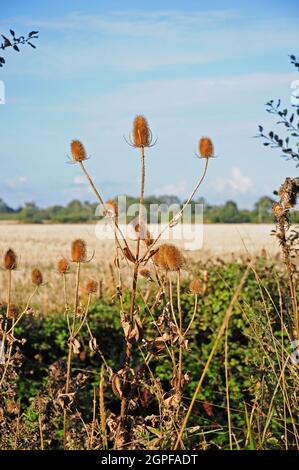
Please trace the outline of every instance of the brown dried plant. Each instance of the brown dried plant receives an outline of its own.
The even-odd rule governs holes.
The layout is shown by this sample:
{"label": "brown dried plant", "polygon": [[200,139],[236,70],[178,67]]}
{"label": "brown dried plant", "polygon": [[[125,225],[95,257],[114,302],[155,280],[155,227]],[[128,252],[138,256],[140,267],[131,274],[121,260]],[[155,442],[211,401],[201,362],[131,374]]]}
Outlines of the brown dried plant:
{"label": "brown dried plant", "polygon": [[275,235],[279,241],[282,250],[283,258],[287,273],[290,292],[290,297],[292,309],[293,331],[293,336],[299,341],[298,305],[295,286],[294,275],[296,267],[292,259],[293,252],[292,241],[288,237],[287,233],[290,227],[289,217],[290,211],[296,204],[299,193],[299,178],[291,178],[287,177],[284,182],[280,187],[278,193],[280,200],[272,205],[273,213],[276,219],[276,228]]}
{"label": "brown dried plant", "polygon": [[[124,329],[125,345],[125,354],[124,365],[121,371],[115,375],[114,388],[121,400],[121,408],[119,424],[116,439],[120,442],[126,433],[126,423],[128,416],[129,397],[123,391],[127,386],[128,376],[133,367],[131,363],[133,346],[140,336],[142,328],[136,306],[136,297],[139,274],[146,279],[153,281],[151,273],[146,264],[152,262],[155,270],[155,281],[158,285],[159,292],[158,297],[163,297],[165,279],[161,281],[157,266],[167,273],[176,272],[177,280],[177,304],[178,320],[174,317],[179,347],[179,354],[178,365],[174,373],[173,382],[179,395],[184,381],[182,375],[182,354],[184,345],[183,321],[180,300],[180,274],[184,261],[181,252],[173,245],[163,244],[158,249],[154,247],[161,237],[165,229],[171,228],[178,223],[184,211],[200,186],[206,175],[209,160],[213,155],[213,145],[210,138],[202,138],[199,147],[200,154],[205,160],[204,170],[195,187],[184,205],[154,240],[147,228],[143,216],[143,205],[145,185],[145,148],[155,146],[147,119],[142,115],[137,115],[133,123],[133,130],[128,143],[139,150],[141,166],[139,205],[139,211],[134,228],[137,236],[135,253],[131,250],[117,222],[118,209],[110,199],[106,204],[95,186],[84,165],[86,154],[83,144],[78,141],[73,141],[71,145],[71,151],[74,162],[78,163],[97,197],[104,211],[104,215],[108,216],[114,230],[116,247],[115,265],[117,272],[116,288],[121,307],[121,321]],[[131,296],[129,312],[124,311],[121,286],[122,284],[119,263],[118,251],[120,251],[127,263],[133,265]],[[80,264],[80,256],[72,251],[72,260]],[[89,298],[93,291],[93,284],[87,287]],[[145,245],[145,251],[141,254],[141,239]],[[69,378],[67,381],[66,394],[69,389]],[[116,378],[122,385],[116,386]],[[174,309],[171,300],[173,313]]]}

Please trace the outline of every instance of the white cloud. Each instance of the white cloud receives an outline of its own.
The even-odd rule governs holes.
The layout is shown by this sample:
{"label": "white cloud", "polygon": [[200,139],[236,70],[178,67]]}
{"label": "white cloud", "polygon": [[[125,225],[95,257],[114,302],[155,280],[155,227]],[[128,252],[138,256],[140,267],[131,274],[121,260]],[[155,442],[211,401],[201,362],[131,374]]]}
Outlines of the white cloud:
{"label": "white cloud", "polygon": [[85,185],[86,187],[86,179],[82,176],[81,176],[78,175],[74,177],[73,182],[75,185],[79,185],[80,186]]}
{"label": "white cloud", "polygon": [[181,181],[177,183],[170,183],[160,187],[154,189],[154,194],[161,195],[167,194],[168,195],[174,195],[180,197],[184,196],[186,194],[187,186],[186,181]]}
{"label": "white cloud", "polygon": [[251,178],[242,174],[240,168],[234,167],[231,172],[231,176],[226,178],[219,178],[216,182],[215,187],[220,191],[224,191],[229,188],[235,192],[243,194],[253,190],[254,188],[254,184]]}

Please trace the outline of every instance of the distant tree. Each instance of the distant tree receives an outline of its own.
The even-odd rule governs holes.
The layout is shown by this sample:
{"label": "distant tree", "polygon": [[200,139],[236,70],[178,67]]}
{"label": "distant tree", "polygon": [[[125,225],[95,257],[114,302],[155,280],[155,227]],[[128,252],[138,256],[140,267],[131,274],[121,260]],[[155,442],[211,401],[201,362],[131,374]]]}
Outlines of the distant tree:
{"label": "distant tree", "polygon": [[272,221],[273,220],[272,209],[273,204],[275,201],[271,198],[267,196],[263,196],[256,202],[254,206],[257,216],[257,220],[259,223]]}
{"label": "distant tree", "polygon": [[0,199],[0,213],[14,213],[14,210],[6,204],[3,200],[4,199]]}
{"label": "distant tree", "polygon": [[42,212],[34,202],[27,202],[20,212],[19,215],[19,219],[25,222],[40,223],[43,221],[43,217]]}
{"label": "distant tree", "polygon": [[[0,46],[0,49],[4,50],[11,47],[14,50],[18,52],[20,51],[20,46],[26,44],[33,48],[36,48],[35,44],[31,41],[38,38],[38,31],[31,31],[28,35],[27,37],[23,36],[16,36],[16,34],[14,30],[10,29],[9,31],[11,36],[9,39],[6,35],[1,34],[3,40]],[[1,66],[2,68],[5,63],[5,61],[4,57],[0,56],[0,68]]]}

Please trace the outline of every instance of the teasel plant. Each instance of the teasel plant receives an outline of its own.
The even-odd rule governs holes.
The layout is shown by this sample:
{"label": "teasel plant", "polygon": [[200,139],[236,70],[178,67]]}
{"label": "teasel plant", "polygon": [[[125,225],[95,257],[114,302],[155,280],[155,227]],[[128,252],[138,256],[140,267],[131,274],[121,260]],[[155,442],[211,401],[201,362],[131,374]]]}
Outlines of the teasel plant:
{"label": "teasel plant", "polygon": [[274,203],[272,208],[276,221],[276,230],[272,233],[277,237],[282,251],[283,259],[286,269],[290,293],[290,298],[292,314],[293,334],[297,341],[299,341],[298,305],[296,290],[296,284],[294,276],[296,271],[296,266],[293,261],[294,256],[299,254],[299,250],[293,247],[293,240],[288,234],[290,227],[290,210],[296,206],[299,193],[299,178],[293,178],[287,177],[278,192],[279,201]]}
{"label": "teasel plant", "polygon": [[[64,450],[68,448],[67,442],[68,432],[68,401],[71,402],[70,390],[71,380],[71,374],[72,358],[73,352],[78,352],[79,350],[80,344],[76,338],[82,326],[79,316],[78,309],[79,311],[79,299],[80,277],[81,267],[82,263],[88,263],[91,259],[88,260],[87,255],[87,249],[85,241],[81,239],[77,239],[72,242],[71,249],[71,261],[76,264],[75,290],[74,295],[73,318],[70,317],[70,309],[66,309],[66,316],[69,334],[68,343],[68,350],[67,365],[65,391],[64,393],[65,399],[63,417],[63,430]],[[60,267],[58,264],[58,270],[61,274],[65,275],[68,269],[66,264],[60,262]],[[80,326],[77,330],[78,318],[80,322]],[[84,315],[83,324],[87,317]],[[64,273],[60,272],[64,270]]]}
{"label": "teasel plant", "polygon": [[[155,270],[154,280],[158,287],[157,304],[162,298],[165,303],[165,284],[167,280],[167,274],[157,271],[157,265],[152,258],[160,249],[157,245],[165,230],[174,227],[180,220],[186,208],[197,192],[206,175],[210,158],[214,157],[214,147],[212,141],[209,137],[201,138],[198,145],[198,156],[205,161],[203,172],[190,195],[180,210],[172,218],[164,229],[154,239],[146,228],[146,222],[143,217],[143,206],[145,186],[145,150],[155,145],[157,141],[153,139],[153,135],[146,118],[142,115],[137,115],[134,120],[132,132],[126,141],[131,147],[138,149],[140,157],[140,184],[139,207],[138,215],[135,220],[136,246],[134,254],[129,246],[127,241],[118,224],[115,208],[109,202],[105,203],[86,168],[85,163],[88,158],[85,148],[79,140],[72,140],[71,145],[71,162],[79,165],[96,196],[99,201],[104,213],[112,223],[117,247],[128,265],[132,264],[132,282],[130,308],[128,312],[124,311],[121,299],[121,289],[119,259],[116,254],[115,265],[118,271],[118,294],[121,304],[120,316],[124,332],[125,344],[124,363],[123,368],[112,376],[112,387],[121,401],[118,434],[124,434],[126,430],[126,423],[128,412],[129,397],[127,391],[129,384],[128,374],[135,369],[131,363],[134,343],[138,343],[142,335],[142,323],[139,317],[138,308],[136,310],[136,298],[139,275],[147,279],[152,279],[151,273],[147,266],[149,261]],[[182,254],[174,247],[169,247],[168,265],[165,271],[176,273],[177,298],[177,314],[173,318],[176,324],[179,347],[177,365],[175,355],[171,353],[174,366],[174,372],[173,383],[179,396],[183,385],[182,369],[182,354],[184,346],[184,338],[182,311],[180,303],[180,280],[182,264]],[[141,241],[145,244],[145,250],[141,251]]]}
{"label": "teasel plant", "polygon": [[[31,311],[30,306],[33,298],[42,284],[43,284],[43,277],[41,271],[37,268],[33,269],[31,276],[32,283],[34,288],[27,301],[24,309],[20,312],[19,306],[11,302],[12,284],[12,272],[18,268],[18,259],[16,254],[13,249],[8,249],[4,256],[3,263],[3,267],[7,274],[8,278],[6,315],[3,324],[0,325],[1,342],[0,351],[0,363],[4,366],[2,375],[0,379],[0,389],[4,381],[8,368],[11,364],[13,346],[15,342],[23,343],[23,340],[16,339],[14,335],[16,326],[27,313]],[[6,353],[6,342],[9,346],[7,354]]]}

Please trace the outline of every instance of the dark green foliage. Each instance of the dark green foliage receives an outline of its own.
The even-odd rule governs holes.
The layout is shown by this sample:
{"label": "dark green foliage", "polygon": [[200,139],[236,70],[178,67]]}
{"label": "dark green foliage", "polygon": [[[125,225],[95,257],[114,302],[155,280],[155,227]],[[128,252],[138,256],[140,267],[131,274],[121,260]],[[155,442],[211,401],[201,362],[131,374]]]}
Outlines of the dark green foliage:
{"label": "dark green foliage", "polygon": [[[259,285],[253,272],[250,272],[229,324],[228,337],[228,355],[230,390],[230,401],[233,429],[242,446],[246,427],[245,406],[251,408],[262,373],[261,364],[266,368],[269,389],[265,389],[264,405],[266,409],[275,385],[275,378],[271,372],[270,361],[277,367],[274,352],[268,358],[261,346],[268,331],[266,308],[271,320],[271,325],[277,338],[281,338],[281,325],[277,309],[279,304],[277,280],[284,289],[284,282],[274,265],[268,265],[265,259],[259,258],[256,269],[261,280]],[[204,297],[199,300],[198,313],[189,335],[189,348],[184,354],[184,371],[191,373],[191,380],[184,394],[185,405],[187,406],[209,355],[213,343],[233,294],[246,268],[240,264],[208,266],[209,275],[208,288]],[[47,388],[49,368],[56,361],[67,356],[66,340],[68,335],[65,320],[62,315],[55,314],[42,317],[27,317],[17,329],[17,336],[26,338],[28,342],[21,348],[25,358],[21,371],[18,386],[22,407],[26,411],[34,396]],[[223,338],[210,366],[191,418],[189,425],[200,425],[203,431],[212,431],[206,438],[212,446],[227,447],[228,440],[225,389],[224,348]],[[119,306],[114,302],[107,299],[96,302],[92,307],[89,316],[89,325],[109,365],[115,371],[122,367],[124,348],[123,334],[119,319]],[[92,385],[98,383],[100,369],[102,362],[98,354],[89,352],[88,336],[83,331],[80,335],[81,354],[73,360],[73,376],[80,370],[84,370],[89,377],[86,386],[80,393],[78,406],[86,418],[90,418],[92,398]],[[172,366],[167,354],[154,359],[151,363],[151,369],[162,382],[164,390],[170,390],[169,381],[172,375]],[[183,283],[181,299],[185,326],[189,323],[193,310],[194,297],[190,293],[187,285]],[[144,323],[147,338],[155,338],[157,334],[151,318],[143,306],[142,301],[138,299],[141,317]],[[105,397],[107,409],[119,413],[119,401],[108,387]],[[270,427],[272,436],[278,439],[281,431],[275,413]],[[156,399],[150,396],[148,412],[153,413],[158,411]],[[281,406],[281,395],[277,393],[278,406]],[[129,303],[129,293],[124,295],[125,303]],[[198,435],[190,440],[190,445],[198,440]],[[156,310],[155,319],[161,313]],[[136,359],[142,361],[141,355]]]}

